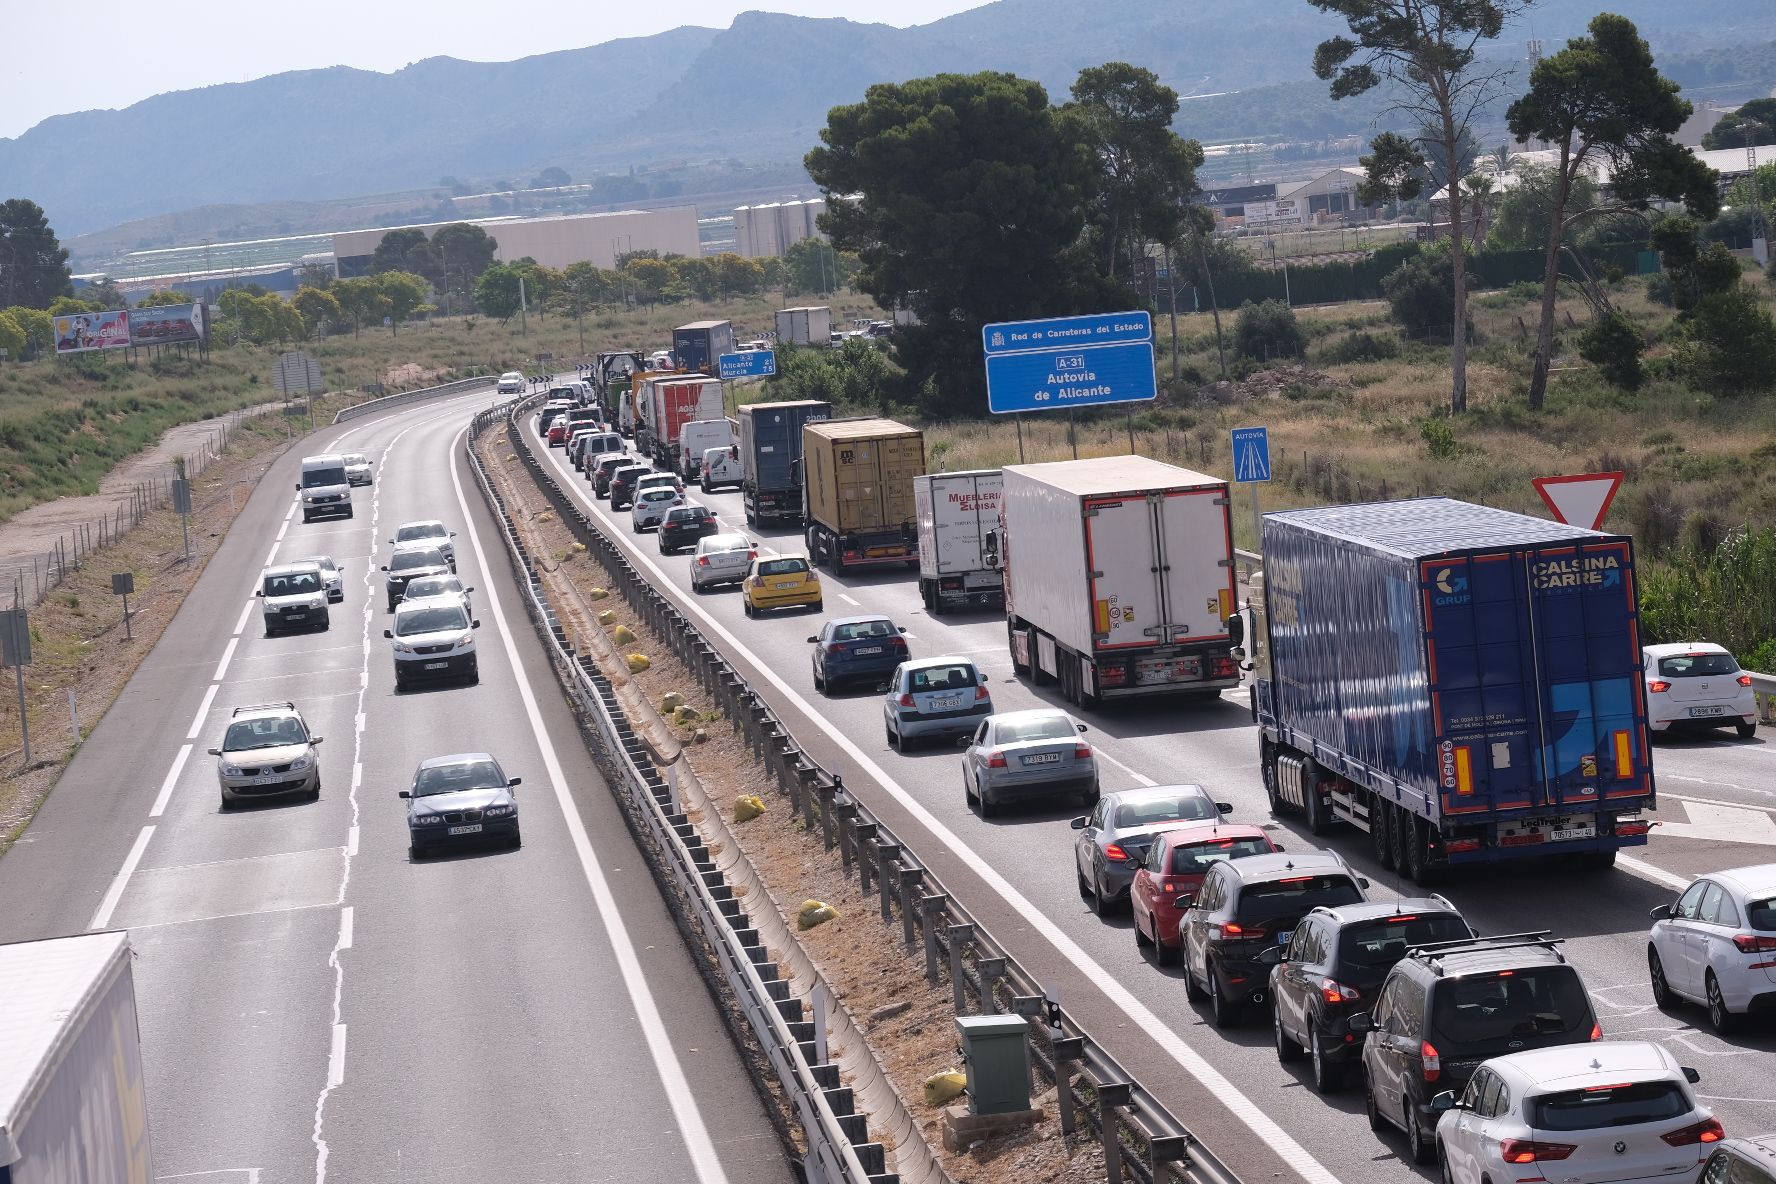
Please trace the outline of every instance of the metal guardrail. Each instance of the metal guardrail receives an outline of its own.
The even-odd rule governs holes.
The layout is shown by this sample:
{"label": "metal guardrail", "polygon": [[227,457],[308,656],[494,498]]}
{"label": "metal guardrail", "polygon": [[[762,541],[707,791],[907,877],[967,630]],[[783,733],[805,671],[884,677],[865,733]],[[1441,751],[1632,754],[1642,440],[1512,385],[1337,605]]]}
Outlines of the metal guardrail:
{"label": "metal guardrail", "polygon": [[[1011,1012],[1029,1019],[1033,1060],[1055,1085],[1062,1131],[1096,1138],[1104,1148],[1106,1178],[1112,1184],[1186,1181],[1190,1184],[1239,1184],[1239,1178],[1088,1034],[944,887],[906,843],[795,742],[789,730],[703,633],[631,564],[619,546],[567,492],[538,457],[514,410],[506,418],[507,438],[562,521],[612,576],[612,585],[714,696],[811,832],[818,831],[828,852],[836,847],[847,874],[858,875],[864,895],[878,895],[883,922],[899,921],[911,956],[922,948],[925,974],[933,984],[949,977],[956,1013]],[[567,644],[550,616],[558,647]],[[485,413],[476,420],[478,428],[494,421]]]}
{"label": "metal guardrail", "polygon": [[434,387],[424,388],[368,400],[343,409],[337,413],[333,421],[334,425],[374,412],[404,404],[461,392],[480,386],[490,385],[494,380],[488,376],[460,380]]}

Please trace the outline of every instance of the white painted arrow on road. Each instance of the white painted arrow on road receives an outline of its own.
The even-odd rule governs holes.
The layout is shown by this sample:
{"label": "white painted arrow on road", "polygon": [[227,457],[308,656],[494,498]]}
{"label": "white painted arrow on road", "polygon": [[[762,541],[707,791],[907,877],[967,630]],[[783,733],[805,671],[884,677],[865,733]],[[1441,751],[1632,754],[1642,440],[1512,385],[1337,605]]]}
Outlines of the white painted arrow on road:
{"label": "white painted arrow on road", "polygon": [[1684,823],[1662,820],[1655,833],[1663,836],[1704,839],[1748,844],[1776,846],[1776,822],[1764,809],[1714,804],[1679,798],[1690,821]]}

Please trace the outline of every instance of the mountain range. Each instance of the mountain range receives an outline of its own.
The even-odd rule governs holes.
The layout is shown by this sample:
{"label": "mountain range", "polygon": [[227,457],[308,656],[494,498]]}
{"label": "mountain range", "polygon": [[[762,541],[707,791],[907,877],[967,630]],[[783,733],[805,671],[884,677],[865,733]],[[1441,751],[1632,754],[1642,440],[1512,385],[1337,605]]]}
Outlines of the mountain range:
{"label": "mountain range", "polygon": [[[54,116],[0,146],[0,194],[38,200],[64,237],[132,219],[214,203],[315,199],[434,185],[441,175],[492,177],[559,164],[579,176],[671,159],[796,160],[815,143],[831,106],[861,100],[868,85],[946,71],[1006,70],[1040,80],[1059,101],[1081,67],[1117,59],[1146,66],[1185,95],[1220,94],[1308,81],[1313,46],[1341,26],[1302,0],[1001,0],[907,30],[841,19],[744,12],[725,30],[691,27],[494,64],[435,57],[387,74],[342,67],[283,73],[257,80],[162,94],[125,108]],[[1495,45],[1500,56],[1521,58],[1528,38],[1541,38],[1551,53],[1604,5],[1634,19],[1659,53],[1683,53],[1776,38],[1776,5],[1737,0],[1543,0]]]}

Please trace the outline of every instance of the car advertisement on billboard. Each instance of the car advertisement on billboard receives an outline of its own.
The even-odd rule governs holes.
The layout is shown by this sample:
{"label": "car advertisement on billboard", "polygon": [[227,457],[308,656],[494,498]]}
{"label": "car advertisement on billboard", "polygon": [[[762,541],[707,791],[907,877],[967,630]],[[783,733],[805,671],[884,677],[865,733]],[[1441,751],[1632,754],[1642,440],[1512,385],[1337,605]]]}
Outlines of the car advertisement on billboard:
{"label": "car advertisement on billboard", "polygon": [[130,347],[130,312],[126,310],[90,313],[75,313],[53,317],[55,351],[58,356],[95,350]]}
{"label": "car advertisement on billboard", "polygon": [[182,304],[153,307],[140,307],[130,310],[128,316],[129,339],[132,345],[140,347],[185,342],[199,342],[203,337],[202,304]]}

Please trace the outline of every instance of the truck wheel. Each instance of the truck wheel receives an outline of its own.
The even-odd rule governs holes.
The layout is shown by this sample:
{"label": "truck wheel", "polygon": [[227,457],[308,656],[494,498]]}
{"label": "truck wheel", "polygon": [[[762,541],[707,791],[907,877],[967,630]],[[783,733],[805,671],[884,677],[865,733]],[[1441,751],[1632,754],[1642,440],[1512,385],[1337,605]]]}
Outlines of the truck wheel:
{"label": "truck wheel", "polygon": [[1391,805],[1376,794],[1371,793],[1369,800],[1369,817],[1370,833],[1374,855],[1378,863],[1386,870],[1395,869],[1394,849],[1389,824],[1392,816]]}
{"label": "truck wheel", "polygon": [[1414,882],[1421,886],[1430,886],[1437,880],[1439,869],[1431,855],[1428,825],[1415,817],[1408,815],[1402,819],[1406,833],[1407,864],[1404,869]]}
{"label": "truck wheel", "polygon": [[1410,832],[1413,816],[1398,805],[1389,805],[1390,816],[1388,822],[1389,834],[1394,851],[1394,867],[1403,872],[1409,872],[1409,858]]}
{"label": "truck wheel", "polygon": [[1029,665],[1020,663],[1016,655],[1015,635],[1017,631],[1014,623],[1008,619],[1007,625],[1008,643],[1008,650],[1011,655],[1014,674],[1021,676],[1028,676],[1032,673]]}
{"label": "truck wheel", "polygon": [[1314,760],[1303,760],[1302,770],[1304,815],[1307,826],[1311,833],[1318,835],[1326,833],[1332,827],[1329,804],[1323,799],[1317,789],[1319,767]]}
{"label": "truck wheel", "polygon": [[1281,816],[1285,811],[1285,805],[1280,795],[1278,780],[1279,777],[1277,747],[1266,740],[1262,745],[1261,756],[1261,774],[1268,800],[1270,813],[1274,816]]}

